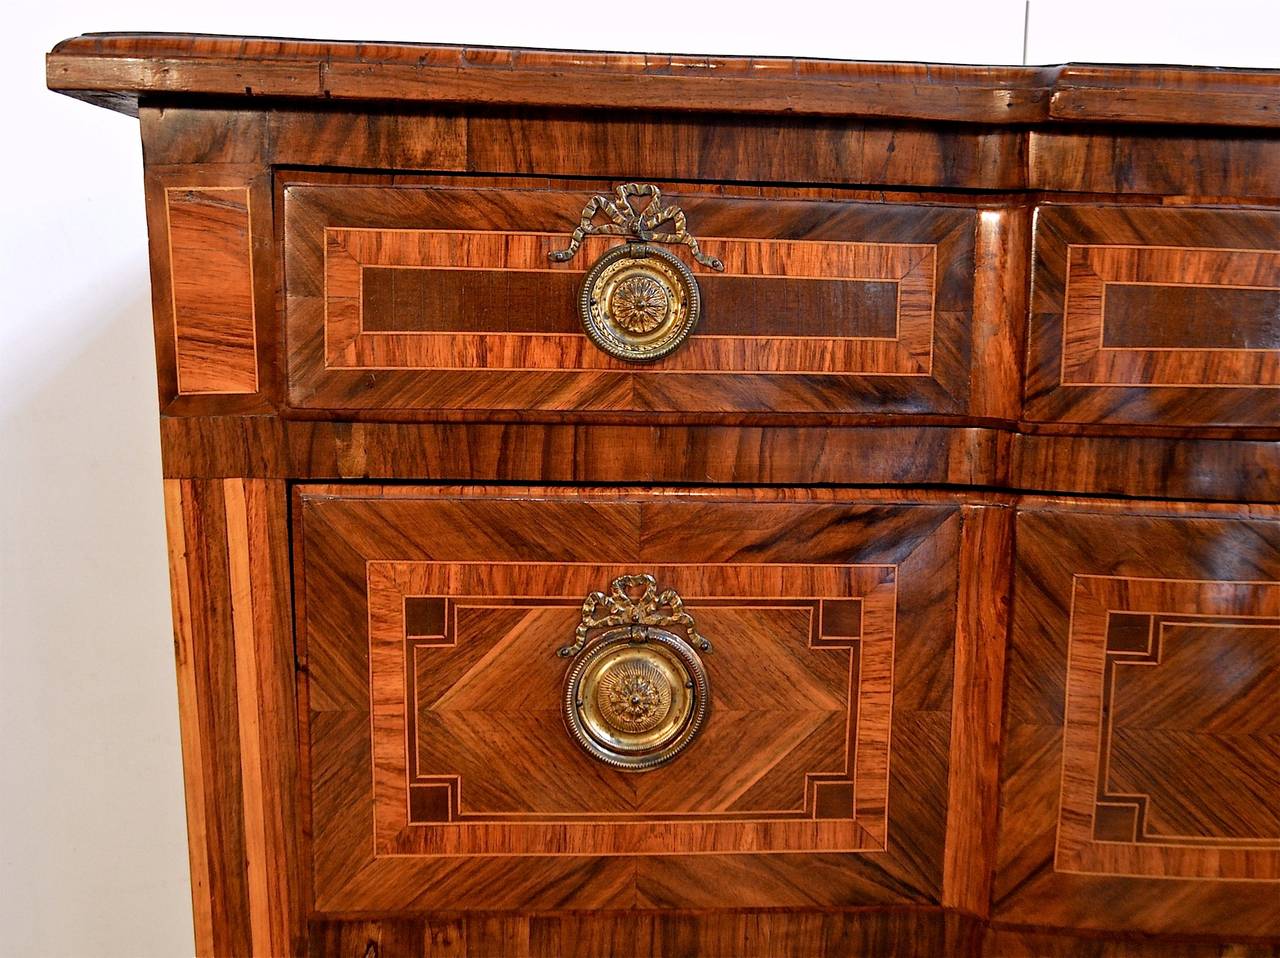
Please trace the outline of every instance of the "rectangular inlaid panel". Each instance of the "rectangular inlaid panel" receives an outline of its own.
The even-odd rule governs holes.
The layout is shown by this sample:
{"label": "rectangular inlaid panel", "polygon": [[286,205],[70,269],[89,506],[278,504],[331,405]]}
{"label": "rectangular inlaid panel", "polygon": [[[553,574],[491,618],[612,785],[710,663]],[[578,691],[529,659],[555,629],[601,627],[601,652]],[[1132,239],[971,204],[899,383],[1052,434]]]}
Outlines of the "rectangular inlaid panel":
{"label": "rectangular inlaid panel", "polygon": [[[428,268],[387,266],[363,268],[361,275],[360,327],[366,332],[439,333],[458,332],[459,318],[469,307],[487,315],[492,332],[581,334],[576,303],[582,280],[576,271],[543,269]],[[749,331],[756,322],[786,337],[824,337],[857,331],[863,339],[898,339],[898,281],[808,279],[804,282],[743,281],[748,278],[712,273],[698,278],[708,308],[698,326],[702,336],[731,336]],[[511,309],[511,303],[539,302],[539,310]]]}
{"label": "rectangular inlaid panel", "polygon": [[[576,312],[582,269],[618,242],[614,237],[587,238],[575,263],[555,267],[548,254],[563,245],[563,238],[547,233],[340,229],[326,229],[324,295],[327,369],[478,369],[545,370],[627,369],[628,365],[597,348],[583,332]],[[802,242],[702,238],[702,249],[726,263],[725,273],[712,273],[702,306],[715,319],[700,325],[695,336],[651,373],[771,372],[927,376],[932,366],[935,245]],[[417,278],[398,295],[384,273],[416,272]]]}
{"label": "rectangular inlaid panel", "polygon": [[1014,618],[1005,733],[1001,827],[995,898],[997,919],[1026,924],[1266,936],[1280,931],[1280,708],[1280,514],[1275,509],[1222,507],[1160,515],[1153,506],[1132,516],[1036,504],[1019,511]]}
{"label": "rectangular inlaid panel", "polygon": [[[1280,286],[1262,289],[1239,286],[1206,286],[1166,285],[1138,282],[1113,282],[1107,284],[1105,309],[1108,320],[1102,329],[1102,349],[1142,349],[1265,350],[1280,340]],[[1167,315],[1185,310],[1186,322],[1173,329],[1164,321]]]}
{"label": "rectangular inlaid panel", "polygon": [[[622,566],[530,564],[514,578],[508,565],[372,562],[368,565],[377,843],[382,853],[455,854],[531,853],[551,847],[582,853],[662,852],[675,845],[697,844],[705,851],[738,852],[749,834],[771,850],[882,850],[885,845],[885,793],[887,786],[895,594],[894,569],[887,566],[824,566],[769,572],[747,566],[654,566],[650,572],[661,582],[682,582],[681,597],[704,633],[725,636],[707,658],[715,674],[732,677],[713,688],[717,709],[733,717],[713,722],[677,762],[641,775],[601,768],[565,734],[559,705],[566,663],[546,652],[557,636],[570,636],[579,622],[583,596],[630,570]],[[411,599],[444,603],[440,635],[409,637],[405,607]],[[820,622],[826,602],[854,604],[859,622],[829,625],[853,636],[826,635]],[[512,742],[537,742],[540,761],[535,767],[511,762]],[[744,780],[741,767],[724,756],[749,752],[766,772]],[[532,573],[557,584],[535,596],[521,595],[521,579]],[[581,784],[566,791],[565,778]]]}
{"label": "rectangular inlaid panel", "polygon": [[[303,490],[298,546],[302,562],[315,894],[319,911],[404,909],[430,888],[428,907],[471,907],[478,893],[494,908],[663,906],[674,895],[690,907],[938,901],[947,811],[951,665],[959,517],[955,505],[771,501],[772,496],[540,490],[527,499],[486,492],[433,495],[430,490],[316,490]],[[613,769],[585,753],[571,737],[561,711],[568,660],[555,653],[574,636],[586,597],[621,576],[642,572],[677,592],[713,648],[702,655],[711,687],[707,723],[692,744],[668,765],[638,773]],[[706,869],[735,881],[687,882]]]}
{"label": "rectangular inlaid panel", "polygon": [[166,187],[165,198],[178,394],[236,394],[257,392],[258,381],[250,220],[250,193],[248,187]]}
{"label": "rectangular inlaid panel", "polygon": [[1180,424],[1275,425],[1280,414],[1280,214],[1266,212],[1073,207],[1043,207],[1038,211],[1026,411],[1029,419]]}
{"label": "rectangular inlaid panel", "polygon": [[285,188],[290,396],[294,405],[335,408],[485,408],[702,411],[958,411],[969,395],[975,216],[973,210],[671,192],[663,202],[680,204],[703,251],[724,261],[723,273],[698,264],[683,245],[666,247],[688,265],[699,284],[702,308],[698,327],[678,350],[658,362],[636,366],[610,356],[587,338],[578,311],[585,273],[600,256],[623,241],[617,236],[588,236],[571,262],[554,262],[548,254],[564,247],[591,193],[552,190],[300,185]]}
{"label": "rectangular inlaid panel", "polygon": [[1191,878],[1280,879],[1280,759],[1275,752],[1280,733],[1280,584],[1211,582],[1075,576],[1073,589],[1064,742],[1063,791],[1060,805],[1055,866],[1058,871]]}

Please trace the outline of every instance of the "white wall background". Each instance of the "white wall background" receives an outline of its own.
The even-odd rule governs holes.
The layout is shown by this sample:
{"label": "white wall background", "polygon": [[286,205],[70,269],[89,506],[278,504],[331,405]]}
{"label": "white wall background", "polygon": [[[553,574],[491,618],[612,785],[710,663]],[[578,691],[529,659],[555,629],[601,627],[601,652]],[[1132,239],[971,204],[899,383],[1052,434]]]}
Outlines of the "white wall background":
{"label": "white wall background", "polygon": [[[1024,57],[1024,0],[828,3],[813,0],[652,0],[643,7],[642,28],[623,30],[602,0],[464,0],[341,4],[231,0],[184,9],[180,3],[118,1],[14,4],[4,18],[8,38],[0,88],[6,91],[0,322],[0,924],[0,955],[146,957],[190,954],[192,938],[164,536],[140,153],[137,122],[45,91],[43,54],[62,38],[89,31],[168,31],[683,52],[1016,63]],[[1119,0],[1030,0],[1026,62],[1099,61],[1279,66],[1280,4],[1270,0],[1123,2]]]}

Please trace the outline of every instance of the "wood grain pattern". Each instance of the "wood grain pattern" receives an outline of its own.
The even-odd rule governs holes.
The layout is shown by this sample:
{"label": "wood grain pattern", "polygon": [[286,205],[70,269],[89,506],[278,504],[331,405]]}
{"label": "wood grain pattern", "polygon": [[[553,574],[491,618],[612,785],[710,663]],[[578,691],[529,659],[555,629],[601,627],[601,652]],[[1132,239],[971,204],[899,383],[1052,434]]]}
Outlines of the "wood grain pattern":
{"label": "wood grain pattern", "polygon": [[1201,69],[1161,66],[1134,70],[1116,66],[1072,64],[1059,71],[1049,105],[1050,117],[1070,121],[1182,124],[1207,123],[1224,126],[1273,127],[1277,103],[1274,80],[1266,71],[1239,69]]}
{"label": "wood grain pattern", "polygon": [[403,107],[382,103],[376,113],[337,108],[332,102],[294,109],[278,101],[270,111],[232,110],[184,100],[176,104],[138,109],[149,162],[158,164],[245,163],[300,168],[473,172],[477,174],[586,175],[611,179],[696,179],[716,182],[875,185],[896,191],[905,186],[975,189],[1018,189],[1026,186],[1026,135],[1019,131],[982,126],[904,126],[887,121],[835,120],[788,115],[728,122],[725,116],[624,111],[586,116],[560,110],[479,110],[428,104]]}
{"label": "wood grain pattern", "polygon": [[1005,67],[899,63],[863,63],[791,58],[585,52],[383,43],[376,44],[152,34],[96,34],[64,40],[47,58],[48,86],[129,112],[144,93],[193,93],[251,96],[517,104],[615,109],[639,108],[875,116],[985,123],[1023,123],[1052,120],[1276,127],[1274,72],[1173,67],[1139,69],[1111,66]]}
{"label": "wood grain pattern", "polygon": [[1013,421],[1020,417],[1022,404],[1022,366],[1024,362],[1029,265],[1032,235],[1030,207],[1015,207],[1010,209],[984,209],[979,212],[976,233],[972,369],[973,387],[969,410],[973,415]]}
{"label": "wood grain pattern", "polygon": [[1280,195],[1280,140],[1243,131],[1218,130],[1211,133],[1163,127],[1150,130],[1104,126],[1081,129],[1032,129],[1025,148],[1028,156],[1027,186],[1035,190],[1106,194],[1163,194],[1180,197],[1233,198],[1269,203]]}
{"label": "wood grain pattern", "polygon": [[[563,245],[563,237],[546,232],[354,229],[327,227],[324,238],[325,369],[398,369],[625,370],[633,367],[602,352],[589,341],[577,321],[577,300],[584,270],[617,242],[604,236],[585,239],[577,263],[556,268],[548,254]],[[773,372],[927,376],[933,364],[936,245],[701,238],[701,249],[724,262],[725,272],[704,277],[703,307],[715,321],[700,322],[697,336],[656,368],[666,373]],[[813,289],[827,301],[811,304],[826,313],[827,325],[796,336],[783,332],[800,321],[786,295],[798,286]],[[374,297],[371,279],[389,272],[410,274],[418,295]],[[529,284],[518,292],[503,284],[491,289],[485,280],[514,274]],[[459,195],[455,201],[469,208],[475,199]]]}
{"label": "wood grain pattern", "polygon": [[1008,638],[1015,519],[1011,505],[964,506],[959,558],[959,594],[957,616],[948,824],[942,904],[982,918],[989,916],[999,791],[998,772],[1006,649]]}
{"label": "wood grain pattern", "polygon": [[392,100],[637,109],[642,108],[850,115],[914,116],[977,122],[1026,122],[1045,114],[1047,97],[1038,69],[1002,67],[963,68],[918,64],[859,64],[787,58],[722,57],[525,50],[421,44],[350,44],[165,35],[103,34],[65,40],[49,56],[47,67],[50,88],[91,98],[109,93],[114,97],[103,104],[130,111],[140,94],[181,92],[343,100]]}
{"label": "wood grain pattern", "polygon": [[[651,906],[674,896],[692,907],[937,901],[940,892],[954,604],[956,509],[947,503],[841,505],[773,493],[729,496],[571,490],[440,492],[422,489],[348,490],[318,487],[302,495],[307,646],[317,909],[324,912],[413,909],[421,887],[432,887],[432,902],[465,902],[488,879],[483,856],[504,855],[509,885],[485,892],[514,905],[536,885],[538,899],[568,907],[598,907],[604,899]],[[720,658],[708,661],[716,696],[707,732],[680,761],[642,777],[604,770],[576,751],[561,727],[556,695],[539,707],[537,689],[557,690],[564,665],[552,654],[583,595],[623,571],[641,567],[677,586],[718,643]],[[443,596],[452,610],[448,635],[416,642],[407,638],[403,608],[405,595]],[[813,607],[824,598],[861,600],[858,638],[826,638]],[[445,823],[413,822],[406,789],[454,779]],[[842,818],[808,779],[833,783],[850,773],[858,782]],[[697,880],[706,868],[736,872],[734,883]],[[406,715],[417,733],[415,755],[406,754]],[[423,689],[419,700],[405,686],[406,667]],[[469,713],[460,723],[448,717],[450,702]],[[596,876],[588,888],[574,878],[585,870]]]}
{"label": "wood grain pattern", "polygon": [[258,383],[251,244],[250,190],[236,187],[172,187],[165,190],[165,200],[178,394],[256,393]]}
{"label": "wood grain pattern", "polygon": [[149,161],[160,164],[247,163],[291,166],[489,173],[583,175],[612,179],[695,179],[719,182],[872,185],[896,191],[904,187],[1001,190],[1036,190],[1136,196],[1155,194],[1268,202],[1280,196],[1279,141],[1254,134],[1165,128],[1139,133],[1130,128],[1034,129],[901,124],[888,121],[834,120],[777,115],[755,119],[645,112],[582,115],[564,111],[462,111],[448,107],[404,109],[385,104],[375,113],[335,109],[331,103],[319,109],[228,110],[187,103],[139,109]]}
{"label": "wood grain pattern", "polygon": [[[1025,414],[1031,420],[1249,426],[1274,426],[1280,415],[1280,317],[1273,304],[1256,297],[1280,285],[1280,252],[1275,249],[1280,216],[1261,212],[1053,206],[1039,209]],[[1221,298],[1232,329],[1207,331],[1213,345],[1207,347],[1194,293],[1211,293]],[[1134,315],[1129,308],[1111,309],[1107,293],[1116,286],[1161,298],[1164,309]],[[1157,322],[1160,329],[1122,328],[1127,323]],[[1243,307],[1263,312],[1241,317]],[[1126,338],[1144,345],[1123,345]]]}
{"label": "wood grain pattern", "polygon": [[[1268,745],[1277,733],[1275,714],[1267,707],[1280,690],[1268,677],[1280,658],[1280,583],[1194,582],[1078,575],[1074,576],[1063,748],[1063,778],[1054,869],[1058,872],[1269,881],[1280,881],[1280,815],[1268,807],[1280,790],[1280,767]],[[1201,688],[1206,671],[1219,669],[1230,681]],[[1210,779],[1197,788],[1196,772]]]}
{"label": "wood grain pattern", "polygon": [[[1275,698],[1275,604],[1279,600],[1280,514],[1273,508],[1110,506],[1032,501],[1019,508],[1014,622],[1010,654],[994,917],[1003,922],[1088,928],[1248,936],[1277,936],[1274,782],[1280,770],[1268,741],[1275,711],[1259,703]],[[1150,656],[1153,617],[1180,624],[1181,634],[1165,636],[1160,659]],[[1133,809],[1143,807],[1165,839],[1135,835]],[[1128,836],[1120,835],[1122,808],[1129,808]]]}
{"label": "wood grain pattern", "polygon": [[165,486],[186,787],[197,954],[290,954],[299,947],[302,911],[295,788],[297,760],[289,606],[283,483],[229,479],[204,482],[169,480]]}
{"label": "wood grain pattern", "polygon": [[1025,187],[1026,140],[1022,132],[996,127],[920,127],[879,121],[809,118],[789,114],[758,118],[661,113],[595,115],[488,110],[468,118],[470,169],[480,172],[500,170],[518,173],[572,173],[615,179],[693,179],[724,182],[917,186],[1001,190]]}
{"label": "wood grain pattern", "polygon": [[[160,407],[166,414],[187,415],[211,412],[263,414],[276,409],[283,372],[277,359],[278,325],[275,316],[276,264],[270,168],[241,163],[166,166],[146,162],[144,177],[152,284],[152,304]],[[189,193],[196,198],[214,197],[213,215],[186,219],[201,229],[187,229],[182,253],[170,243],[171,201]],[[190,373],[201,377],[208,391],[191,391]],[[172,265],[175,259],[185,257],[185,265],[176,273]],[[232,213],[217,205],[232,197]],[[188,311],[185,326],[175,304]],[[206,252],[204,227],[211,229]]]}
{"label": "wood grain pattern", "polygon": [[[663,583],[680,582],[682,598],[703,629],[729,636],[711,672],[734,677],[714,693],[716,717],[679,763],[640,776],[600,769],[563,734],[558,704],[565,663],[546,654],[548,636],[572,633],[585,595],[626,572],[622,566],[527,563],[514,575],[511,567],[468,564],[369,562],[368,583],[374,740],[375,827],[378,854],[651,853],[675,847],[732,853],[751,840],[776,850],[883,850],[896,586],[891,568],[876,566],[820,566],[789,571],[728,565],[710,569],[659,564],[645,567]],[[419,594],[446,602],[441,635],[410,638],[405,625],[405,603]],[[857,641],[832,631],[826,620],[833,600],[858,605]],[[449,798],[444,814],[418,819],[412,812],[413,797],[423,791]],[[511,738],[538,744],[537,767],[515,761]],[[760,764],[749,778],[730,756],[745,750]],[[520,591],[531,578],[553,584],[526,598]]]}
{"label": "wood grain pattern", "polygon": [[1251,941],[1230,941],[1162,937],[1114,936],[1090,936],[996,927],[987,930],[983,938],[982,953],[997,958],[1276,958],[1280,953],[1280,945]]}
{"label": "wood grain pattern", "polygon": [[1062,385],[1108,385],[1280,387],[1280,315],[1277,311],[1280,277],[1280,251],[1073,246],[1069,249],[1063,324]]}
{"label": "wood grain pattern", "polygon": [[320,958],[356,955],[415,958],[581,958],[604,955],[620,958],[673,958],[692,955],[743,958],[839,958],[852,955],[904,955],[964,958],[977,955],[978,933],[974,924],[932,908],[891,911],[869,909],[831,910],[676,912],[605,911],[585,914],[473,912],[462,919],[447,915],[389,921],[347,922],[320,920],[311,922],[311,954]]}
{"label": "wood grain pattern", "polygon": [[467,170],[467,118],[455,110],[418,108],[406,110],[389,108],[372,113],[355,110],[277,107],[267,111],[229,109],[208,104],[183,102],[140,107],[139,116],[148,164],[167,168],[218,165],[285,166],[461,171]]}
{"label": "wood grain pattern", "polygon": [[1086,494],[1121,495],[1158,498],[1280,502],[1280,441],[1217,441],[1205,439],[1147,438],[1104,436],[1015,435],[1013,440],[1009,482],[1012,488]]}
{"label": "wood grain pattern", "polygon": [[884,485],[926,484],[993,485],[1004,454],[995,430],[882,425],[868,428],[528,424],[323,422],[279,420],[265,417],[161,418],[166,469],[171,477],[210,477],[232,475],[326,479],[387,479],[579,482],[617,482],[773,484],[845,483],[852,479]]}

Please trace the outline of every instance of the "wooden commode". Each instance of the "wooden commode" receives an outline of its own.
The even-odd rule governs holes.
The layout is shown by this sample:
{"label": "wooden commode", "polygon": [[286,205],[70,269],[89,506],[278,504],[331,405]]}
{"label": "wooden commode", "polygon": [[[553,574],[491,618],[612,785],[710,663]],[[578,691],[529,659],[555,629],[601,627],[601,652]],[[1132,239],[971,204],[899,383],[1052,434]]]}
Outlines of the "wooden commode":
{"label": "wooden commode", "polygon": [[1280,72],[1154,67],[972,67],[149,35],[85,35],[48,55],[49,88],[138,117],[142,131],[196,948],[201,955],[426,956],[1207,956],[1280,954]]}

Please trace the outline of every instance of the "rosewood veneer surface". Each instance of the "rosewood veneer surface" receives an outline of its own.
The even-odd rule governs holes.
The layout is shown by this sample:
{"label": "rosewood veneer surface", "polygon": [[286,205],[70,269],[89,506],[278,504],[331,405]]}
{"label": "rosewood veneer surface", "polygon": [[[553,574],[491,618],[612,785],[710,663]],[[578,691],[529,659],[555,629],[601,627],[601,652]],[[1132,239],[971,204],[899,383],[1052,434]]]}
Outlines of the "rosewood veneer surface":
{"label": "rosewood veneer surface", "polygon": [[[200,955],[1280,955],[1280,73],[1171,67],[978,67],[115,34],[68,39],[47,56],[49,88],[138,117],[142,131],[196,947]],[[608,768],[574,745],[559,715],[564,658],[587,594],[638,572],[676,590],[706,637],[712,708],[696,740],[670,764],[639,774]],[[698,281],[704,317],[678,351],[647,366],[614,359],[583,334],[576,305],[586,269],[621,238],[588,235],[575,259],[554,261],[590,200],[634,181],[658,188],[722,272],[671,246]]]}

